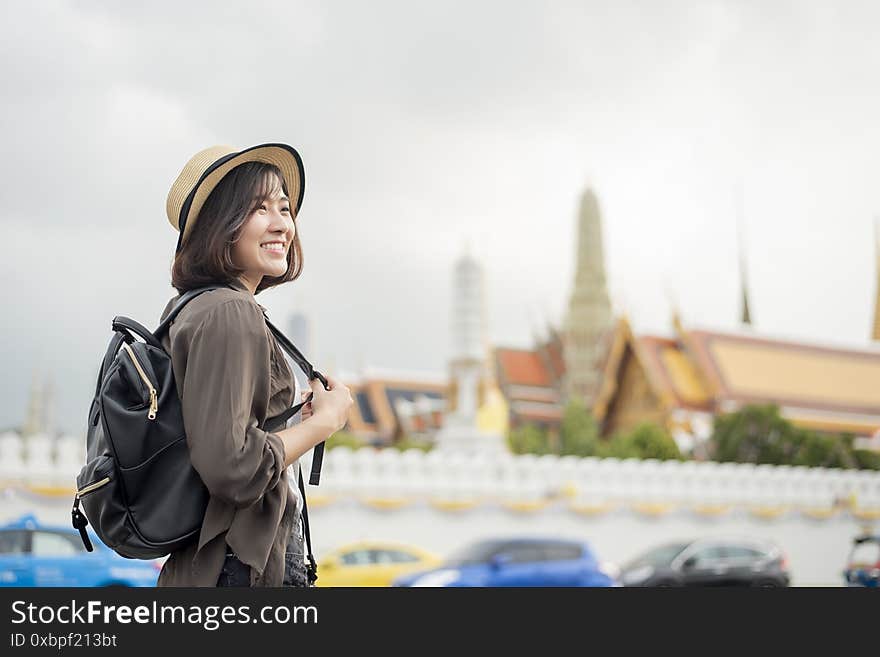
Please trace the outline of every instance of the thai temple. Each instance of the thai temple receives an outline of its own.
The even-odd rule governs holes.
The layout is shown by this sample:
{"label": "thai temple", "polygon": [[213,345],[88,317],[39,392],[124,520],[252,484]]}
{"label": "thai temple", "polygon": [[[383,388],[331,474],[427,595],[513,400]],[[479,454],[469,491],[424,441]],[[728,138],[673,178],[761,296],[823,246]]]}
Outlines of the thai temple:
{"label": "thai temple", "polygon": [[851,349],[771,338],[750,331],[726,332],[686,328],[677,320],[673,337],[634,335],[626,317],[618,321],[603,375],[603,386],[593,408],[594,416],[600,424],[603,435],[631,428],[641,421],[651,421],[667,428],[682,448],[690,449],[710,436],[714,416],[750,404],[777,403],[783,416],[796,425],[821,432],[848,433],[866,439],[876,436],[880,423],[880,349]]}
{"label": "thai temple", "polygon": [[[455,299],[452,322],[458,353],[451,355],[448,377],[430,381],[404,377],[368,377],[351,385],[358,399],[349,424],[350,431],[383,445],[405,435],[432,441],[461,401],[459,385],[466,385],[468,404],[475,404],[476,421],[482,431],[500,433],[529,423],[557,432],[567,400],[576,398],[593,411],[603,436],[630,429],[646,420],[667,428],[683,450],[690,451],[711,435],[714,416],[751,404],[777,403],[783,415],[796,425],[821,432],[854,434],[864,446],[880,447],[880,348],[868,343],[846,347],[762,335],[754,328],[741,249],[741,327],[733,332],[684,325],[678,308],[673,311],[671,335],[636,335],[627,316],[614,317],[606,283],[600,206],[594,190],[586,189],[581,197],[577,216],[575,269],[567,311],[559,327],[547,325],[544,337],[537,337],[531,348],[490,346],[486,333],[480,265],[468,254],[455,265]],[[878,237],[877,265],[878,279],[871,339],[880,342],[880,241]]]}
{"label": "thai temple", "polygon": [[[640,422],[649,421],[665,427],[684,450],[693,450],[711,435],[714,416],[752,404],[776,404],[784,417],[795,425],[822,433],[854,435],[862,447],[880,449],[880,390],[875,383],[880,380],[880,347],[870,344],[848,347],[760,335],[753,327],[742,248],[739,253],[742,299],[740,330],[730,332],[684,326],[677,308],[672,315],[672,336],[634,335],[627,317],[618,318],[603,367],[601,389],[592,406],[603,436],[630,429]],[[880,340],[880,240],[875,234],[877,253],[876,267],[878,275],[872,341]]]}

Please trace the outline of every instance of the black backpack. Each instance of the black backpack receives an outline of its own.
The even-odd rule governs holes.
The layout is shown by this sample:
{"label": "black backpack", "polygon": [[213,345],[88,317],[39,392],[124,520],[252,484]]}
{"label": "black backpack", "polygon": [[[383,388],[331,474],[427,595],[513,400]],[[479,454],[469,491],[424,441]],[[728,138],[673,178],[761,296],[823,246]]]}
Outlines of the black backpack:
{"label": "black backpack", "polygon": [[[93,549],[85,528],[90,522],[99,538],[109,547],[126,558],[155,559],[169,554],[198,538],[210,494],[192,465],[185,436],[181,406],[172,369],[171,356],[162,348],[161,339],[173,320],[186,304],[201,293],[221,286],[210,286],[189,291],[183,294],[168,315],[152,333],[134,320],[119,315],[112,320],[113,337],[100,366],[95,393],[88,416],[86,463],[76,478],[77,488],[72,511],[73,526],[78,529],[87,550]],[[326,378],[311,366],[291,342],[266,317],[266,323],[280,345],[301,368],[310,381],[316,378],[328,389]],[[304,485],[299,471],[299,487],[304,500],[303,525],[309,561],[307,565],[311,581],[315,580],[317,568],[312,554]],[[262,428],[267,431],[279,429],[311,399],[311,392],[306,400],[267,420]],[[318,486],[324,447],[323,441],[314,449],[310,483]]]}

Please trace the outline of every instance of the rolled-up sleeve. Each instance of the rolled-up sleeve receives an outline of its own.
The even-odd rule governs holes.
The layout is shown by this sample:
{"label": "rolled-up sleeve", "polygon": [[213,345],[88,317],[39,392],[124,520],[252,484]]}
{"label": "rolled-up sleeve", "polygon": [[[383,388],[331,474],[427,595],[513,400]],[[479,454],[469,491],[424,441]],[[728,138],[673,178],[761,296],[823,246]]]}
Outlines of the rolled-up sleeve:
{"label": "rolled-up sleeve", "polygon": [[259,308],[245,300],[233,299],[219,304],[206,313],[190,336],[181,400],[185,431],[193,465],[212,495],[239,508],[250,506],[259,500],[264,493],[278,484],[284,470],[284,447],[278,435],[260,429],[256,417],[265,415],[270,383],[270,347],[263,317]]}

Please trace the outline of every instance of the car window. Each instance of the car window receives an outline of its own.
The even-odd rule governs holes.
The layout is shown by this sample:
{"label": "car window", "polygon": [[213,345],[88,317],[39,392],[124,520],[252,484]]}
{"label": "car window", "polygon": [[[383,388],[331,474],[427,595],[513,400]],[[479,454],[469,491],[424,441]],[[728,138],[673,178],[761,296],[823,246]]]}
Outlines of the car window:
{"label": "car window", "polygon": [[373,562],[373,557],[370,550],[354,550],[341,555],[340,560],[344,565],[367,565]]}
{"label": "car window", "polygon": [[677,556],[689,545],[686,543],[673,543],[662,545],[640,555],[627,564],[626,568],[632,569],[646,565],[655,566],[668,566],[676,556]]}
{"label": "car window", "polygon": [[710,546],[697,550],[693,555],[695,565],[700,566],[717,561],[725,557],[725,549],[720,546]]}
{"label": "car window", "polygon": [[547,561],[547,556],[541,544],[533,543],[525,543],[521,544],[513,544],[504,549],[501,553],[508,556],[511,563],[530,563],[543,561]]}
{"label": "car window", "polygon": [[380,564],[390,564],[394,562],[391,552],[387,550],[373,550],[371,556],[372,562]]}
{"label": "car window", "polygon": [[579,560],[583,555],[582,547],[574,544],[567,544],[563,543],[555,544],[550,543],[543,546],[544,559],[548,561],[556,561]]}
{"label": "car window", "polygon": [[725,547],[726,556],[731,559],[752,560],[756,560],[766,557],[765,553],[758,549],[744,546],[739,546],[731,545]]}
{"label": "car window", "polygon": [[10,555],[21,554],[26,554],[28,550],[27,544],[28,532],[23,530],[4,530],[0,532],[0,554],[6,554]]}
{"label": "car window", "polygon": [[399,550],[386,550],[384,551],[387,562],[394,563],[409,563],[417,561],[419,560],[415,555]]}
{"label": "car window", "polygon": [[34,556],[67,556],[74,555],[82,551],[83,548],[77,543],[78,537],[70,536],[54,532],[38,531],[34,531],[32,538],[32,552]]}

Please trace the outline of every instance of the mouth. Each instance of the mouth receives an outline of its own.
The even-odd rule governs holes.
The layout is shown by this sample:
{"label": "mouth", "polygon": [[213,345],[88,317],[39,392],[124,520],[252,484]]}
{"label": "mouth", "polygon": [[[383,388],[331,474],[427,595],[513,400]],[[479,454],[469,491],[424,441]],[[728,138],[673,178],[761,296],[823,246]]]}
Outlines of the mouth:
{"label": "mouth", "polygon": [[260,247],[263,250],[276,255],[283,255],[286,251],[286,246],[287,246],[285,242],[274,241],[261,244]]}

